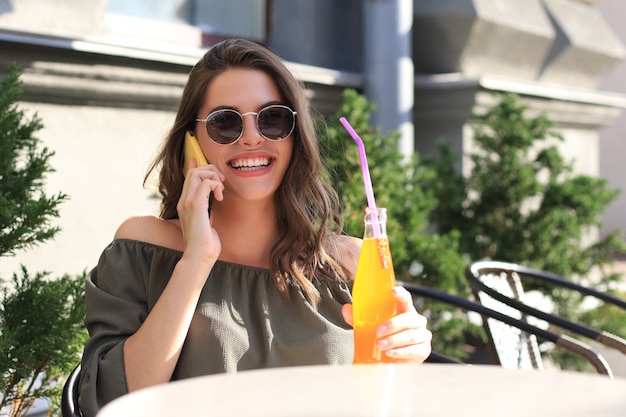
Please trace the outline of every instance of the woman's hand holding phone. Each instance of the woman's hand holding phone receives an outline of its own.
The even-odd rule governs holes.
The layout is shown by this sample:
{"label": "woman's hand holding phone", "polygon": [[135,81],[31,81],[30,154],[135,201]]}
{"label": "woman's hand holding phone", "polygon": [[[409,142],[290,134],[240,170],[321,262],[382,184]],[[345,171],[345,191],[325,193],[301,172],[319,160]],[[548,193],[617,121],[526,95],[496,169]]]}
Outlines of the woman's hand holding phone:
{"label": "woman's hand holding phone", "polygon": [[177,206],[183,238],[185,242],[185,255],[197,257],[203,262],[208,262],[212,265],[221,252],[221,244],[217,232],[211,227],[210,208],[214,197],[220,202],[223,198],[223,175],[215,170],[214,166],[208,164],[195,137],[188,133],[185,140],[183,167],[186,176],[180,199]]}
{"label": "woman's hand holding phone", "polygon": [[[197,139],[193,133],[188,130],[185,135],[183,153],[183,175],[187,175],[190,167],[189,163],[192,158],[196,160],[196,167],[201,166],[208,165],[208,161],[206,159]],[[209,196],[207,213],[210,217],[214,196],[212,191]]]}

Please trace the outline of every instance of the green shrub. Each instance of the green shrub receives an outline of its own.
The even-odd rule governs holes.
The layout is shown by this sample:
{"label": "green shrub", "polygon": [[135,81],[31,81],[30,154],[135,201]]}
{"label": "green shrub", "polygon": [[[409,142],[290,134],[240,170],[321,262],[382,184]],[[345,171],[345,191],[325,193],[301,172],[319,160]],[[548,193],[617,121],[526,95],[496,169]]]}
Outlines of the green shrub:
{"label": "green shrub", "polygon": [[616,233],[591,245],[585,245],[586,232],[600,225],[600,216],[619,193],[611,189],[605,179],[574,174],[572,164],[565,161],[553,141],[562,141],[562,137],[553,131],[553,123],[544,115],[533,118],[525,117],[526,106],[522,105],[516,95],[508,94],[495,106],[485,114],[475,116],[474,139],[477,149],[470,156],[471,172],[465,179],[453,168],[457,158],[451,156],[449,144],[440,141],[441,159],[431,159],[429,163],[437,172],[438,183],[434,191],[440,201],[447,202],[432,212],[432,219],[437,225],[440,232],[456,230],[461,232],[460,249],[474,260],[495,259],[521,263],[566,276],[585,275],[594,267],[610,263],[615,252],[624,250],[623,240]]}
{"label": "green shrub", "polygon": [[67,275],[55,280],[48,280],[46,273],[29,274],[24,266],[20,274],[13,274],[12,289],[3,288],[1,317],[2,331],[0,338],[0,349],[3,353],[0,360],[0,367],[2,374],[0,381],[0,390],[3,394],[0,408],[10,406],[10,415],[15,416],[23,415],[37,398],[49,398],[58,408],[63,383],[67,374],[77,363],[80,358],[78,354],[86,341],[86,333],[81,325],[84,317],[84,276],[74,278]]}
{"label": "green shrub", "polygon": [[[464,178],[455,167],[459,164],[458,157],[452,153],[450,145],[443,140],[439,142],[440,155],[425,162],[436,171],[436,180],[430,186],[440,203],[438,209],[431,212],[431,219],[440,233],[460,232],[459,249],[472,260],[495,260],[516,263],[555,273],[578,282],[588,278],[591,273],[601,273],[596,284],[603,285],[622,279],[619,274],[607,273],[608,269],[603,267],[613,264],[614,255],[626,249],[619,231],[590,244],[588,233],[601,225],[600,216],[619,193],[611,189],[605,179],[574,173],[572,164],[564,160],[556,145],[564,139],[555,132],[553,122],[544,115],[529,118],[526,113],[527,109],[513,93],[502,96],[499,103],[484,114],[475,116],[473,128],[475,147],[473,152],[465,156],[470,162],[470,173]],[[577,294],[541,284],[533,284],[528,289],[537,289],[550,296],[556,302],[556,313],[576,320],[582,318],[581,298]],[[564,356],[555,359],[568,366],[579,367],[576,362]],[[595,315],[595,324],[602,326],[602,320]]]}
{"label": "green shrub", "polygon": [[[3,353],[0,360],[0,415],[23,416],[37,398],[48,398],[52,403],[51,413],[58,412],[61,390],[65,377],[78,362],[87,335],[81,323],[84,317],[84,288],[85,274],[74,277],[66,275],[52,280],[47,272],[30,274],[24,265],[18,273],[14,273],[11,280],[0,279],[0,349]],[[47,173],[54,172],[49,162],[54,153],[42,145],[34,134],[44,126],[37,116],[28,119],[16,103],[21,94],[18,67],[10,66],[9,76],[0,83],[0,256],[7,256],[42,243],[53,238],[60,229],[51,223],[59,216],[58,207],[68,197],[61,193],[50,196],[44,192],[44,179]]]}

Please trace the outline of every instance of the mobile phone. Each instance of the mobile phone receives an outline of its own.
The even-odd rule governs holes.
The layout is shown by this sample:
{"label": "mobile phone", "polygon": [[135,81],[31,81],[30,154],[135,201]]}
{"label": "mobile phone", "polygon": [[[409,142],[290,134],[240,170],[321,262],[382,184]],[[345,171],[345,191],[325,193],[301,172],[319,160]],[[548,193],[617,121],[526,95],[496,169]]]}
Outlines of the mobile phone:
{"label": "mobile phone", "polygon": [[208,163],[201,148],[197,139],[191,131],[187,131],[185,135],[183,154],[184,154],[183,165],[183,173],[185,176],[189,168],[189,160],[192,156],[196,160],[197,166],[207,165]]}
{"label": "mobile phone", "polygon": [[[183,148],[183,175],[187,175],[186,174],[189,168],[189,160],[192,156],[196,160],[197,166],[207,165],[209,161],[207,161],[196,137],[191,131],[186,131],[185,138]],[[210,215],[211,210],[213,201],[213,192],[211,192],[209,196],[208,207],[208,214]]]}

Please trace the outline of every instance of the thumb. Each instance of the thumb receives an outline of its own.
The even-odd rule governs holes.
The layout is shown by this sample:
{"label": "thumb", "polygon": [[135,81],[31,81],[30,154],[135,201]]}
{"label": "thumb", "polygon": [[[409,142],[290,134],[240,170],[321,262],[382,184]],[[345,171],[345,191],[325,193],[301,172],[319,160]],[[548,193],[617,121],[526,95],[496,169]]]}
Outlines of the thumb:
{"label": "thumb", "polygon": [[413,303],[413,299],[410,292],[401,286],[397,286],[392,289],[393,296],[396,298],[397,304],[397,314],[403,313],[416,309]]}
{"label": "thumb", "polygon": [[347,324],[353,326],[353,314],[352,305],[350,304],[344,304],[342,307],[342,313],[343,317]]}

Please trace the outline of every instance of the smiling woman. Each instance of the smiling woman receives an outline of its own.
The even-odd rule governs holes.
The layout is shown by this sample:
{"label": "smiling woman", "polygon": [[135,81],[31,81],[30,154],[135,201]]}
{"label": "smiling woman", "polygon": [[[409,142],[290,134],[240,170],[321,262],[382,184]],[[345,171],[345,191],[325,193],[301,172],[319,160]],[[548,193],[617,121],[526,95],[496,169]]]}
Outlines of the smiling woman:
{"label": "smiling woman", "polygon": [[[144,387],[196,376],[253,369],[301,365],[348,364],[354,359],[350,292],[362,241],[342,234],[337,193],[324,180],[323,169],[308,102],[301,86],[275,54],[251,41],[229,40],[212,47],[192,69],[173,124],[149,172],[158,171],[162,200],[160,216],[133,217],[122,223],[91,274],[86,287],[87,313],[85,322],[91,336],[84,350],[81,375],[80,404],[85,416],[91,416],[112,399]],[[429,355],[431,334],[410,301],[410,296],[401,286],[394,291],[398,314],[378,328],[378,340],[390,357],[420,363]],[[187,159],[182,155],[188,141],[195,141],[196,156]],[[214,200],[208,216],[209,200]]]}

